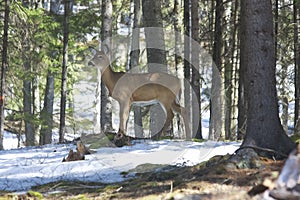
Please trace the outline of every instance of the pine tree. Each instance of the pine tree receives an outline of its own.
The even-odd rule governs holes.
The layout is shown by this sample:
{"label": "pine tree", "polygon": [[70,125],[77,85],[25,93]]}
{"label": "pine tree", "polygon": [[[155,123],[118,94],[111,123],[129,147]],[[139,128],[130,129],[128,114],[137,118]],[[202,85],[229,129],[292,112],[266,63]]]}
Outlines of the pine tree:
{"label": "pine tree", "polygon": [[245,88],[247,96],[246,96],[248,104],[247,115],[247,124],[245,140],[243,142],[242,146],[256,146],[271,149],[287,155],[295,146],[295,145],[285,133],[279,119],[279,113],[277,105],[277,100],[275,76],[275,54],[273,28],[273,22],[272,5],[269,0],[242,0],[241,5],[241,64],[245,69]]}

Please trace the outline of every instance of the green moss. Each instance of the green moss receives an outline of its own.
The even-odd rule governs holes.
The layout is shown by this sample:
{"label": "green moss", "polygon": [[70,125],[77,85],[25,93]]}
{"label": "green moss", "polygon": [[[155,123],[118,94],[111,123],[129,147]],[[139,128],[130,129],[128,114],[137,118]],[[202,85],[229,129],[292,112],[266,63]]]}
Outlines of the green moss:
{"label": "green moss", "polygon": [[110,135],[98,134],[90,134],[88,135],[83,135],[81,138],[81,139],[84,144],[88,144],[90,149],[97,149],[101,147],[108,147],[115,146],[111,141],[111,136],[112,138],[114,137]]}
{"label": "green moss", "polygon": [[144,163],[146,164],[141,164],[137,166],[133,169],[129,170],[129,172],[141,173],[150,172],[160,169],[163,169],[161,168],[168,166],[166,165],[158,164]]}
{"label": "green moss", "polygon": [[120,189],[120,185],[108,185],[102,190],[106,191],[110,191],[113,190],[114,191],[118,189],[119,187]]}
{"label": "green moss", "polygon": [[195,142],[204,142],[208,140],[202,139],[193,138],[192,141]]}
{"label": "green moss", "polygon": [[172,184],[173,184],[173,187],[177,187],[182,184],[184,184],[184,180],[180,179],[175,179],[177,180],[174,180]]}
{"label": "green moss", "polygon": [[129,174],[129,172],[128,171],[124,171],[120,173],[121,175],[125,176]]}
{"label": "green moss", "polygon": [[31,190],[27,192],[27,195],[30,197],[34,197],[34,199],[43,199],[44,198],[42,194],[38,192],[35,191],[31,191]]}
{"label": "green moss", "polygon": [[168,140],[173,139],[173,136],[162,136],[158,139],[161,140]]}
{"label": "green moss", "polygon": [[90,143],[86,143],[91,145],[88,147],[91,149],[97,149],[101,147],[106,147],[113,146],[113,145],[110,140],[109,140],[106,138],[101,138],[103,139],[96,140]]}
{"label": "green moss", "polygon": [[294,142],[299,144],[300,142],[300,135],[296,134],[295,134],[290,137]]}
{"label": "green moss", "polygon": [[81,195],[77,195],[74,199],[75,200],[89,200],[90,198],[85,195],[87,194],[79,194]]}

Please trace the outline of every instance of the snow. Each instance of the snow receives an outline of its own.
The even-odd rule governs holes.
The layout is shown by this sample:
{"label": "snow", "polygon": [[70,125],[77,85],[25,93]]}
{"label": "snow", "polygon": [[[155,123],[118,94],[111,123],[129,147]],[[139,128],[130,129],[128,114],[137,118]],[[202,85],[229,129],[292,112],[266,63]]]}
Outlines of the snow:
{"label": "snow", "polygon": [[[94,150],[97,151],[90,155],[86,155],[86,159],[82,161],[68,162],[62,162],[62,159],[67,156],[70,149],[76,149],[75,144],[55,144],[36,147],[25,147],[17,149],[6,150],[0,151],[0,190],[13,191],[25,191],[34,186],[62,180],[71,180],[75,181],[111,183],[123,181],[127,178],[134,176],[134,172],[130,173],[125,178],[122,172],[127,172],[142,164],[156,164],[180,166],[192,166],[207,160],[215,155],[219,155],[232,154],[241,144],[237,142],[219,142],[207,141],[202,143],[189,141],[177,140],[165,140],[159,141],[141,140],[136,142],[131,146],[126,146],[121,148],[105,147]],[[5,133],[4,143],[13,141],[12,137],[7,137],[10,135]]]}
{"label": "snow", "polygon": [[18,147],[18,139],[16,134],[12,134],[6,131],[4,131],[3,134],[3,140],[4,138],[3,147],[5,149],[10,149]]}

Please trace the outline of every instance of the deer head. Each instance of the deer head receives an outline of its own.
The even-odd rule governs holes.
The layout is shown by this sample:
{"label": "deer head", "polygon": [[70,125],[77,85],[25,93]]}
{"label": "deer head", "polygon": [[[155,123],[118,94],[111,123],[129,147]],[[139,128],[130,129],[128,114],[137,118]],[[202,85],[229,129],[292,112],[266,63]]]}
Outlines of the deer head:
{"label": "deer head", "polygon": [[91,47],[89,49],[91,54],[91,58],[92,57],[88,64],[94,66],[99,67],[102,72],[108,67],[109,67],[110,63],[109,59],[104,51],[99,51]]}

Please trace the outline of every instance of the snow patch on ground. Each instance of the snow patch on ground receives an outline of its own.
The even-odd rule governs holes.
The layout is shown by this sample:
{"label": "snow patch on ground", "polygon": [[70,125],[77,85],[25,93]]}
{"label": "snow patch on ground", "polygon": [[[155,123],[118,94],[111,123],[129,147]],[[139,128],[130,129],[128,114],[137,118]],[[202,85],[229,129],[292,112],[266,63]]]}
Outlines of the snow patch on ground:
{"label": "snow patch on ground", "polygon": [[72,144],[48,145],[37,147],[30,147],[0,151],[0,190],[15,191],[24,191],[29,189],[34,186],[62,180],[87,181],[91,181],[107,183],[119,182],[125,179],[121,173],[128,170],[133,169],[139,165],[147,163],[154,164],[163,164],[181,166],[191,166],[207,160],[215,155],[219,155],[232,154],[240,145],[240,143],[234,142],[215,142],[209,141],[200,143],[187,141],[175,141],[171,140],[155,141],[144,140],[136,142],[134,145],[120,148],[100,148],[96,150],[96,153],[86,156],[86,160],[73,162],[62,162],[63,157],[67,156],[70,149],[76,149],[76,146]]}

